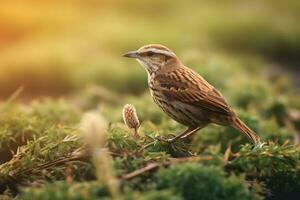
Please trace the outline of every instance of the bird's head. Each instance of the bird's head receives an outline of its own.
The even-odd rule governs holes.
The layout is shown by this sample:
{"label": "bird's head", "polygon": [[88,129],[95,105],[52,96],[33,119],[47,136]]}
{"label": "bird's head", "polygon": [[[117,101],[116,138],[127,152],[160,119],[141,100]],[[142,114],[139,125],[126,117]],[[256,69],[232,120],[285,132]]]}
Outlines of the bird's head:
{"label": "bird's head", "polygon": [[175,62],[176,63],[180,62],[176,56],[174,52],[173,52],[168,48],[162,45],[156,44],[151,44],[149,45],[142,46],[142,47],[135,51],[131,51],[123,55],[125,57],[133,58],[137,59],[140,64],[146,68],[146,70],[150,73],[158,70],[164,67],[167,67],[171,65],[168,65]]}

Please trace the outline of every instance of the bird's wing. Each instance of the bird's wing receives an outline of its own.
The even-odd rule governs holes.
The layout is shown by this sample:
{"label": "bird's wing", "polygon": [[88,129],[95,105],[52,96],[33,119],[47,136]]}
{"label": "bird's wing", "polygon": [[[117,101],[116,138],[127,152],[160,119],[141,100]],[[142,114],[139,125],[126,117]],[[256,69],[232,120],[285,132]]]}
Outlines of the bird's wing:
{"label": "bird's wing", "polygon": [[232,112],[229,106],[219,91],[218,91],[199,75],[195,72],[187,68],[183,70],[178,70],[167,73],[160,74],[156,76],[156,81],[161,89],[163,94],[170,100],[174,100],[178,101],[214,112],[225,115],[230,115]]}

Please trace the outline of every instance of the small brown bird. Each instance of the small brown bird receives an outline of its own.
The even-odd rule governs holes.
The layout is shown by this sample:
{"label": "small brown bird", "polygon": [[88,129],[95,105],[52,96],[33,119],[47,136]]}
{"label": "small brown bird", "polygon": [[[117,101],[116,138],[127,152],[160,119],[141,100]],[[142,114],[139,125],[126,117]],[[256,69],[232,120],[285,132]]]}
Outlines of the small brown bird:
{"label": "small brown bird", "polygon": [[168,142],[172,142],[178,139],[184,139],[188,138],[202,128],[211,123],[227,126],[229,125],[250,139],[255,145],[260,144],[260,137],[243,123],[229,106],[220,92],[211,85],[201,76],[191,69],[183,65],[176,55],[168,48],[162,45],[156,44],[152,44],[141,47],[136,51],[132,51],[124,54],[125,57],[134,58],[143,66],[144,66],[148,74],[148,83],[152,97],[157,105],[169,116],[178,122],[188,127],[186,131],[170,139],[165,140]]}

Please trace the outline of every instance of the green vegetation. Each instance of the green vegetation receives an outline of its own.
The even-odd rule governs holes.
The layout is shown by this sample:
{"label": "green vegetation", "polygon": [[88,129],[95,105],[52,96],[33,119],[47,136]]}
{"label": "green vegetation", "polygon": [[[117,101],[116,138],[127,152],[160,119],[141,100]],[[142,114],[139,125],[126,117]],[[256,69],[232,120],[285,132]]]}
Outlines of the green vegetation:
{"label": "green vegetation", "polygon": [[[272,71],[273,64],[288,67],[291,62],[299,65],[300,38],[299,15],[300,3],[292,0],[285,1],[273,0],[268,3],[257,0],[249,2],[227,0],[223,1],[193,2],[168,0],[137,1],[113,1],[75,0],[71,3],[66,0],[40,1],[26,1],[1,1],[0,12],[0,22],[0,149],[0,199],[71,199],[112,199],[111,186],[115,189],[123,199],[171,200],[190,199],[259,199],[287,197],[300,192],[300,96],[294,89],[293,83],[288,77],[281,74],[268,73],[265,67]],[[149,43],[162,43],[174,50],[187,66],[191,67],[221,91],[243,121],[259,134],[267,144],[261,148],[253,148],[243,136],[231,128],[211,125],[198,132],[190,143],[180,141],[170,145],[156,140],[157,135],[169,136],[180,132],[185,128],[171,120],[153,103],[147,88],[147,74],[136,62],[120,57],[123,53]],[[110,182],[99,178],[99,174],[106,174],[104,169],[95,162],[96,151],[91,150],[80,128],[81,119],[90,109],[101,115],[108,121],[105,146],[112,161],[111,173],[117,178],[118,184],[112,186]],[[139,138],[135,138],[122,119],[122,108],[127,103],[135,106],[140,121]],[[101,153],[104,146],[99,146]]]}

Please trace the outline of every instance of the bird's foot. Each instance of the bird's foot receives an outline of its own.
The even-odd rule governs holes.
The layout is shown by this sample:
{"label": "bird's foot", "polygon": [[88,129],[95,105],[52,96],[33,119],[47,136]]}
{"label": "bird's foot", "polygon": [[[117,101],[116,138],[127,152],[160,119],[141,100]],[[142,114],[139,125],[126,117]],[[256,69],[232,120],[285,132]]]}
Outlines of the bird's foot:
{"label": "bird's foot", "polygon": [[268,144],[265,142],[259,142],[256,144],[255,145],[253,149],[254,150],[264,148],[262,147]]}
{"label": "bird's foot", "polygon": [[156,139],[163,143],[168,144],[170,144],[176,141],[177,138],[173,137],[172,138],[168,138],[161,136],[157,136]]}
{"label": "bird's foot", "polygon": [[184,136],[180,137],[180,140],[184,142],[185,143],[191,143],[192,139],[192,137],[191,137]]}

